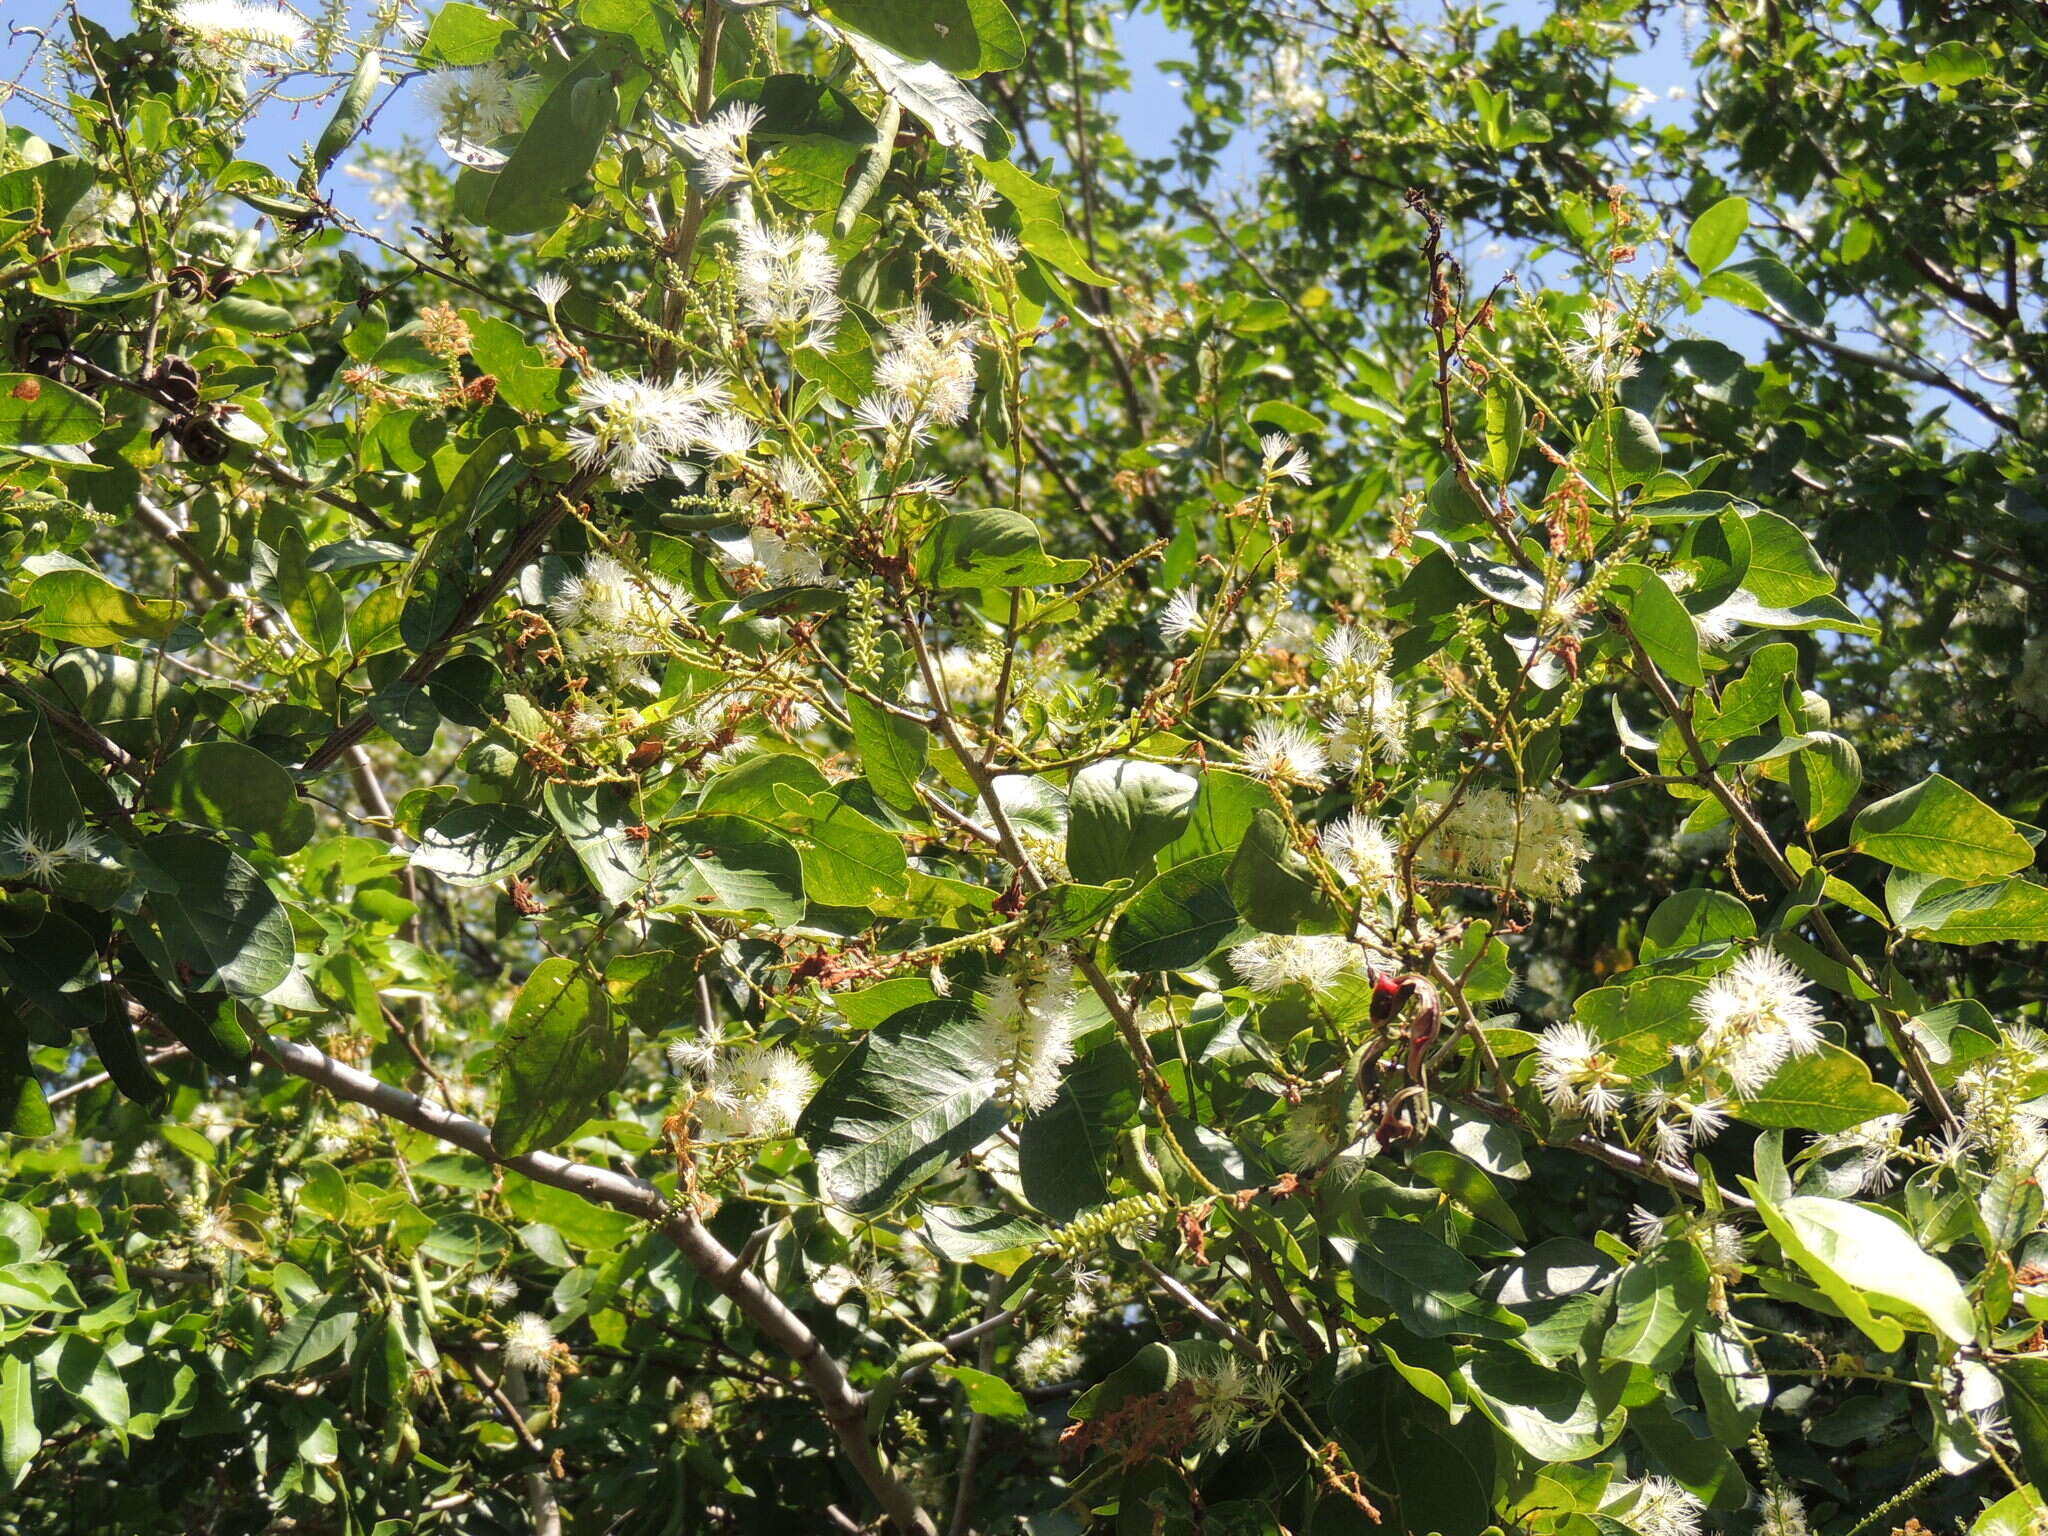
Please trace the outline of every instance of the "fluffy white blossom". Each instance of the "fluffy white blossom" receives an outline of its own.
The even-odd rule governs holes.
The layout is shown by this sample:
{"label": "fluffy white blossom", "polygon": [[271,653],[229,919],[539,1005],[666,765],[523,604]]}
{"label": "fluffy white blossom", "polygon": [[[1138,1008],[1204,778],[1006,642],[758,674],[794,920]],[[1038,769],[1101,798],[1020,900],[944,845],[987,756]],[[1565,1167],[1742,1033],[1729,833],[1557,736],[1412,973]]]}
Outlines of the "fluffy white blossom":
{"label": "fluffy white blossom", "polygon": [[1372,888],[1390,885],[1397,876],[1398,846],[1386,833],[1382,822],[1375,818],[1354,812],[1322,829],[1319,839],[1321,851],[1346,882]]}
{"label": "fluffy white blossom", "polygon": [[788,1047],[745,1043],[717,1054],[700,1105],[700,1122],[708,1140],[742,1140],[788,1136],[817,1086],[816,1074]]}
{"label": "fluffy white blossom", "polygon": [[1301,727],[1268,720],[1257,723],[1243,748],[1241,765],[1246,773],[1271,783],[1281,785],[1320,785],[1327,774],[1327,758],[1323,745],[1314,734]]}
{"label": "fluffy white blossom", "polygon": [[1877,1116],[1849,1129],[1816,1138],[1808,1150],[1814,1158],[1850,1154],[1859,1179],[1859,1189],[1864,1193],[1881,1194],[1891,1189],[1897,1178],[1891,1161],[1901,1152],[1906,1115],[1899,1113]]}
{"label": "fluffy white blossom", "polygon": [[1577,317],[1578,335],[1564,341],[1566,362],[1588,390],[1599,393],[1635,375],[1639,367],[1631,352],[1633,328],[1621,315],[1604,304],[1597,302]]}
{"label": "fluffy white blossom", "polygon": [[1626,1101],[1625,1088],[1629,1081],[1589,1028],[1577,1022],[1554,1024],[1537,1038],[1534,1084],[1553,1113],[1602,1123],[1620,1111]]}
{"label": "fluffy white blossom", "polygon": [[535,299],[552,314],[569,290],[569,282],[558,273],[546,273],[535,279],[529,290]]}
{"label": "fluffy white blossom", "polygon": [[1159,615],[1159,628],[1162,638],[1172,645],[1177,645],[1204,629],[1206,621],[1200,596],[1193,588],[1182,588],[1173,593]]}
{"label": "fluffy white blossom", "polygon": [[523,1312],[504,1327],[502,1353],[508,1367],[534,1372],[551,1371],[561,1348],[548,1321],[537,1312]]}
{"label": "fluffy white blossom", "polygon": [[287,66],[308,42],[308,27],[299,17],[281,7],[242,0],[179,0],[171,15],[185,51],[197,62],[217,66],[237,66],[245,69]]}
{"label": "fluffy white blossom", "polygon": [[1806,982],[1794,966],[1770,948],[1754,948],[1716,978],[1694,999],[1693,1012],[1703,1027],[1696,1047],[1703,1062],[1722,1073],[1739,1096],[1755,1094],[1787,1060],[1817,1051],[1823,1043],[1820,1008],[1805,995]]}
{"label": "fluffy white blossom", "polygon": [[1326,671],[1320,681],[1331,759],[1349,772],[1373,760],[1397,762],[1406,756],[1411,713],[1396,690],[1389,673],[1387,648],[1381,637],[1345,624],[1327,636],[1319,647]]}
{"label": "fluffy white blossom", "polygon": [[1762,1496],[1759,1521],[1756,1530],[1758,1536],[1808,1536],[1809,1528],[1803,1503],[1790,1489],[1779,1484],[1773,1486]]}
{"label": "fluffy white blossom", "polygon": [[518,1288],[516,1284],[502,1275],[476,1275],[467,1282],[466,1289],[469,1295],[483,1303],[488,1308],[503,1307],[518,1298]]}
{"label": "fluffy white blossom", "polygon": [[1968,1152],[1981,1152],[1997,1165],[2013,1167],[2038,1177],[2048,1159],[2048,1121],[2031,1086],[2037,1075],[2048,1068],[2048,1037],[2025,1025],[2007,1026],[1996,1049],[1976,1061],[1957,1079],[1956,1087],[1961,1103],[1961,1125],[1948,1150],[1957,1158]]}
{"label": "fluffy white blossom", "polygon": [[1623,1523],[1640,1536],[1699,1536],[1705,1504],[1681,1484],[1668,1477],[1651,1474],[1632,1488],[1633,1495],[1622,1516]]}
{"label": "fluffy white blossom", "polygon": [[955,424],[965,418],[974,400],[976,327],[966,323],[938,324],[922,304],[886,327],[887,346],[876,366],[877,392],[862,399],[854,415],[859,426],[889,433],[904,428],[912,441],[922,440],[931,424]]}
{"label": "fluffy white blossom", "polygon": [[1290,985],[1299,985],[1313,993],[1334,983],[1341,975],[1362,965],[1363,953],[1356,945],[1339,935],[1261,935],[1232,947],[1227,954],[1232,968],[1255,994],[1268,995],[1278,993]]}
{"label": "fluffy white blossom", "polygon": [[642,378],[593,373],[579,380],[576,389],[577,424],[567,435],[576,462],[586,469],[607,471],[622,489],[637,486],[666,473],[678,473],[677,456],[701,444],[712,413],[728,406],[726,382],[715,376],[686,375],[665,384]]}
{"label": "fluffy white blossom", "polygon": [[[1420,853],[1431,869],[1442,874],[1475,878],[1491,883],[1506,880],[1528,894],[1552,901],[1575,893],[1582,887],[1581,866],[1589,853],[1571,809],[1543,793],[1532,793],[1519,799],[1499,789],[1485,788],[1466,794],[1425,840]],[[1438,818],[1441,802],[1423,802],[1416,813],[1425,826]]]}
{"label": "fluffy white blossom", "polygon": [[1066,1328],[1054,1328],[1031,1339],[1018,1350],[1011,1372],[1019,1382],[1028,1387],[1039,1387],[1071,1379],[1079,1372],[1083,1358],[1075,1336]]}
{"label": "fluffy white blossom", "polygon": [[97,852],[91,837],[82,827],[69,827],[61,833],[39,833],[34,827],[9,828],[0,839],[6,853],[22,865],[26,879],[48,888],[61,873],[64,866],[93,858]]}
{"label": "fluffy white blossom", "polygon": [[1189,1369],[1184,1379],[1190,1389],[1196,1439],[1205,1448],[1219,1447],[1226,1441],[1254,1391],[1254,1379],[1233,1355],[1225,1354]]}
{"label": "fluffy white blossom", "polygon": [[806,344],[827,351],[832,345],[832,332],[844,310],[836,291],[840,273],[824,236],[810,229],[783,230],[766,223],[750,221],[741,226],[737,275],[739,293],[748,322],[753,326],[806,332]]}
{"label": "fluffy white blossom", "polygon": [[548,605],[550,614],[569,649],[578,655],[605,658],[662,652],[674,627],[689,611],[689,599],[682,589],[662,577],[634,573],[613,556],[598,553],[587,558],[580,570],[563,583]]}
{"label": "fluffy white blossom", "polygon": [[986,999],[980,1009],[971,1047],[977,1060],[994,1082],[997,1097],[1015,1113],[1030,1115],[1049,1107],[1058,1094],[1065,1066],[1073,1057],[1078,1001],[1072,958],[1057,946],[1038,954],[1021,956],[989,983]]}
{"label": "fluffy white blossom", "polygon": [[498,63],[492,62],[469,68],[437,70],[426,81],[427,104],[436,119],[438,140],[446,153],[458,163],[489,170],[502,165],[506,157],[493,146],[521,128],[523,88]]}
{"label": "fluffy white blossom", "polygon": [[1286,479],[1305,487],[1312,483],[1307,456],[1297,445],[1294,439],[1282,433],[1269,433],[1261,437],[1262,468],[1270,479]]}
{"label": "fluffy white blossom", "polygon": [[1647,1117],[1652,1149],[1666,1166],[1682,1167],[1693,1146],[1714,1139],[1727,1124],[1729,1105],[1720,1095],[1689,1086],[1677,1087],[1651,1083],[1638,1092],[1638,1107]]}
{"label": "fluffy white blossom", "polygon": [[699,189],[713,195],[745,179],[750,169],[745,156],[749,137],[762,120],[762,110],[752,103],[738,102],[721,109],[700,123],[685,126],[676,134],[682,146],[695,162],[694,176]]}

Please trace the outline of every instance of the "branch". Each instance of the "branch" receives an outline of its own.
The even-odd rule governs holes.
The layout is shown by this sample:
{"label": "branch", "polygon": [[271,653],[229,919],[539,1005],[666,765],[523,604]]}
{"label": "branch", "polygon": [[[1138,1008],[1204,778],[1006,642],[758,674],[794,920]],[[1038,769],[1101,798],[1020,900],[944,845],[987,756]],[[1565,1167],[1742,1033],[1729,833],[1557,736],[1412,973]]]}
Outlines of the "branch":
{"label": "branch", "polygon": [[266,1035],[259,1048],[279,1069],[493,1164],[655,1224],[699,1275],[728,1297],[769,1344],[797,1364],[807,1386],[860,1479],[901,1532],[937,1536],[933,1522],[866,1438],[866,1396],[851,1385],[842,1366],[805,1324],[687,1210],[672,1206],[663,1192],[646,1180],[539,1151],[506,1158],[494,1148],[488,1128],[334,1060],[311,1046]]}

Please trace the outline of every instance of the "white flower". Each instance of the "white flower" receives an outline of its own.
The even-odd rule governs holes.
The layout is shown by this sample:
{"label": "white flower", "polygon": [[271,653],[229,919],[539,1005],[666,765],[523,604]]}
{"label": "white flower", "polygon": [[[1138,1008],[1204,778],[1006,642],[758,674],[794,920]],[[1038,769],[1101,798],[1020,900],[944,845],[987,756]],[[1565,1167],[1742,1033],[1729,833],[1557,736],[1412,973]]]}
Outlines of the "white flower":
{"label": "white flower", "polygon": [[1695,1228],[1691,1234],[1712,1271],[1728,1281],[1739,1278],[1746,1259],[1747,1240],[1738,1229],[1726,1221],[1710,1220]]}
{"label": "white flower", "polygon": [[1591,1030],[1578,1022],[1555,1024],[1537,1038],[1535,1085],[1553,1113],[1602,1123],[1623,1108],[1626,1098],[1623,1089],[1630,1079],[1620,1073]]}
{"label": "white flower", "polygon": [[752,421],[737,412],[721,411],[708,415],[698,430],[696,443],[717,459],[742,459],[760,442],[761,434]]}
{"label": "white flower", "polygon": [[1064,1068],[1073,1056],[1078,998],[1071,956],[1056,946],[1040,954],[1023,956],[990,982],[971,1046],[977,1062],[992,1077],[997,1097],[1014,1112],[1031,1116],[1050,1106],[1059,1094]]}
{"label": "white flower", "polygon": [[308,41],[308,29],[302,19],[279,7],[240,0],[181,0],[172,10],[172,23],[184,37],[185,50],[198,62],[215,65],[238,65],[244,68],[288,65]]}
{"label": "white flower", "polygon": [[502,1307],[517,1299],[518,1289],[515,1283],[502,1276],[476,1275],[469,1280],[466,1287],[468,1294],[482,1302],[488,1308]]}
{"label": "white flower", "polygon": [[1364,957],[1356,945],[1339,935],[1261,935],[1232,947],[1227,954],[1232,968],[1255,994],[1270,995],[1296,984],[1313,993],[1329,986],[1347,971],[1359,967]]}
{"label": "white flower", "polygon": [[1018,1352],[1013,1363],[1012,1371],[1017,1380],[1026,1386],[1037,1387],[1073,1378],[1081,1367],[1081,1353],[1074,1335],[1064,1328],[1055,1328],[1028,1341]]}
{"label": "white flower", "polygon": [[769,587],[810,586],[825,584],[828,578],[824,565],[813,549],[763,529],[755,529],[751,535],[752,554],[762,576],[763,584]]}
{"label": "white flower", "polygon": [[1325,721],[1333,760],[1349,771],[1373,759],[1397,762],[1406,756],[1411,711],[1400,697],[1387,670],[1388,652],[1381,637],[1345,624],[1334,630],[1319,646],[1326,670],[1319,685],[1328,711]]}
{"label": "white flower", "polygon": [[1301,727],[1270,721],[1260,721],[1242,750],[1242,766],[1248,774],[1274,784],[1287,785],[1319,785],[1327,773],[1327,759],[1322,745],[1314,735]]}
{"label": "white flower", "polygon": [[570,286],[567,280],[556,272],[540,275],[530,286],[530,291],[535,299],[551,314],[567,294]]}
{"label": "white flower", "polygon": [[1323,828],[1319,840],[1323,854],[1348,883],[1374,887],[1389,885],[1396,879],[1398,847],[1386,834],[1382,823],[1377,819],[1354,812]]}
{"label": "white flower", "polygon": [[745,154],[749,136],[763,118],[759,106],[742,102],[728,105],[702,122],[681,128],[677,135],[684,149],[697,162],[695,174],[699,189],[713,195],[746,178],[749,169]]}
{"label": "white flower", "polygon": [[1322,1162],[1339,1150],[1327,1114],[1312,1101],[1289,1107],[1283,1119],[1282,1129],[1274,1141],[1273,1150],[1287,1168],[1305,1169]]}
{"label": "white flower", "polygon": [[1597,302],[1580,314],[1577,321],[1582,336],[1565,341],[1563,348],[1567,362],[1588,390],[1598,393],[1635,375],[1639,366],[1630,352],[1634,328],[1605,304]]}
{"label": "white flower", "polygon": [[1261,436],[1262,466],[1267,476],[1273,479],[1287,479],[1305,487],[1312,483],[1307,457],[1292,438],[1282,433],[1270,433]]}
{"label": "white flower", "polygon": [[839,272],[824,236],[812,230],[780,230],[771,225],[750,221],[741,227],[737,277],[740,296],[748,321],[755,326],[808,331],[808,344],[822,351],[831,349],[833,329],[844,310],[836,292]]}
{"label": "white flower", "polygon": [[914,439],[928,423],[951,424],[964,419],[972,405],[975,387],[975,328],[970,324],[936,324],[922,303],[886,327],[888,348],[878,361],[874,378],[881,393],[877,404],[864,400],[856,412],[856,420],[872,429],[901,424],[910,427]]}
{"label": "white flower", "polygon": [[787,452],[777,455],[770,469],[770,477],[777,490],[793,504],[808,505],[824,502],[828,493],[828,487],[823,477],[812,464]]}
{"label": "white flower", "polygon": [[786,1136],[792,1131],[817,1085],[816,1075],[790,1048],[747,1043],[721,1054],[713,1065],[700,1119],[706,1138],[721,1140],[759,1139]]}
{"label": "white flower", "polygon": [[[1504,791],[1486,787],[1466,795],[1425,840],[1420,851],[1432,870],[1445,874],[1476,877],[1491,882],[1510,880],[1515,888],[1551,900],[1576,893],[1582,886],[1580,867],[1589,853],[1571,810],[1540,792],[1518,799]],[[1425,825],[1437,820],[1441,804],[1426,802],[1417,807],[1417,817]]]}
{"label": "white flower", "polygon": [[232,1123],[225,1111],[216,1104],[209,1102],[196,1107],[191,1118],[191,1125],[205,1136],[209,1142],[218,1145],[226,1140],[232,1129]]}
{"label": "white flower", "polygon": [[0,837],[0,846],[24,867],[26,878],[38,885],[49,887],[66,865],[93,858],[97,852],[91,837],[82,827],[67,828],[62,835],[40,836],[34,829],[25,826],[10,829]]}
{"label": "white flower", "polygon": [[483,169],[496,169],[507,158],[494,148],[499,141],[517,132],[521,125],[521,86],[502,67],[494,62],[469,68],[440,70],[427,77],[427,103],[438,123],[437,137],[444,151],[459,163]]}
{"label": "white flower", "polygon": [[530,1371],[551,1371],[561,1349],[547,1320],[538,1313],[523,1312],[503,1328],[503,1359],[509,1367]]}
{"label": "white flower", "polygon": [[1253,1380],[1234,1356],[1223,1355],[1214,1362],[1192,1368],[1184,1379],[1191,1390],[1197,1442],[1210,1449],[1219,1446],[1226,1441],[1240,1413],[1243,1401],[1253,1395]]}
{"label": "white flower", "polygon": [[609,554],[590,555],[579,572],[564,582],[547,607],[570,650],[579,656],[616,658],[649,654],[664,650],[676,624],[688,613],[690,603],[682,589],[664,578],[637,574]]}
{"label": "white flower", "polygon": [[1756,1536],[1808,1536],[1809,1529],[1803,1502],[1790,1489],[1779,1484],[1771,1487],[1761,1498],[1761,1513]]}
{"label": "white flower", "polygon": [[1809,1148],[1810,1155],[1817,1157],[1848,1153],[1855,1153],[1860,1191],[1880,1195],[1892,1187],[1897,1177],[1890,1162],[1901,1150],[1906,1114],[1900,1113],[1877,1116],[1845,1131],[1818,1137]]}
{"label": "white flower", "polygon": [[[1621,115],[1626,119],[1632,120],[1641,116],[1657,103],[1658,99],[1655,93],[1637,86],[1624,99],[1619,108]],[[1646,1531],[1643,1536],[1650,1536]]]}
{"label": "white flower", "polygon": [[723,1042],[721,1028],[708,1024],[695,1033],[670,1041],[665,1048],[666,1059],[677,1072],[707,1076],[716,1061]]}
{"label": "white flower", "polygon": [[1705,1504],[1681,1484],[1668,1477],[1651,1475],[1635,1487],[1633,1499],[1628,1507],[1622,1521],[1640,1536],[1699,1536]]}
{"label": "white flower", "polygon": [[568,436],[577,463],[586,469],[608,471],[621,489],[637,486],[673,470],[675,457],[696,444],[705,428],[710,409],[725,402],[723,381],[699,379],[663,384],[644,379],[592,373],[576,385],[576,407],[581,419]]}
{"label": "white flower", "polygon": [[1158,620],[1161,636],[1170,644],[1176,645],[1204,629],[1206,622],[1199,594],[1193,588],[1183,588],[1173,594],[1161,612]]}
{"label": "white flower", "polygon": [[1716,977],[1694,1001],[1692,1011],[1703,1027],[1697,1048],[1704,1063],[1722,1072],[1740,1097],[1755,1094],[1788,1059],[1817,1052],[1824,1040],[1818,1027],[1823,1012],[1805,994],[1806,983],[1796,968],[1770,948],[1753,948],[1732,967]]}
{"label": "white flower", "polygon": [[1717,1094],[1671,1088],[1654,1083],[1640,1090],[1637,1106],[1651,1119],[1650,1132],[1659,1160],[1668,1166],[1681,1167],[1694,1144],[1713,1140],[1728,1123],[1728,1102]]}

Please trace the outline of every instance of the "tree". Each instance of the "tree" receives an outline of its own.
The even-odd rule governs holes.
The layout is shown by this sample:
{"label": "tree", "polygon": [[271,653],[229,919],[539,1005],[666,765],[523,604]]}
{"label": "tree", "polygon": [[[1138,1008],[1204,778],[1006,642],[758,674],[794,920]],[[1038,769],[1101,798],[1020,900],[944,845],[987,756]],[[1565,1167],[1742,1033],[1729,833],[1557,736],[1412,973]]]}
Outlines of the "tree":
{"label": "tree", "polygon": [[[55,138],[10,126],[1,152],[0,1099],[11,1135],[0,1234],[0,1525],[26,1533],[848,1530],[1585,1532],[2035,1530],[2048,1461],[2041,831],[2042,618],[2041,57],[2027,7],[1904,8],[1897,28],[1853,5],[1561,7],[1521,28],[1475,8],[1415,25],[1373,5],[1163,7],[1195,53],[1175,155],[1134,154],[1108,105],[1127,77],[1106,7],[1026,0],[466,4],[313,25],[271,4],[182,0],[115,34],[70,10],[36,42]],[[1693,28],[1685,108],[1623,96],[1641,44]],[[252,118],[294,101],[324,125],[287,170],[244,156]],[[401,93],[433,100],[437,142],[392,148],[377,121]],[[402,220],[355,219],[334,196],[359,171]],[[1221,151],[1253,135],[1265,154],[1255,186],[1228,186]],[[1702,331],[1741,311],[1761,327],[1760,361]]]}

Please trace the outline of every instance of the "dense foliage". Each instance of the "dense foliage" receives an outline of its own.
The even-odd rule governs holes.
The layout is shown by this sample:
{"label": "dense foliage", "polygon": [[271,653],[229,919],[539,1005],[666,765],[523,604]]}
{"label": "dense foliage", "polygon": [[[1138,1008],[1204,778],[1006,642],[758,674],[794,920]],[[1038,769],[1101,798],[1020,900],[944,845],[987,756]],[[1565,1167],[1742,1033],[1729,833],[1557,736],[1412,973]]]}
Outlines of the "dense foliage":
{"label": "dense foliage", "polygon": [[[2048,895],[2037,868],[2048,713],[2048,343],[2041,296],[2048,55],[2037,6],[1787,0],[1450,9],[1416,20],[1371,0],[1161,0],[1190,59],[1175,152],[1134,153],[1114,113],[1128,78],[1108,7],[1079,0],[461,0],[311,21],[268,0],[139,0],[123,35],[67,9],[22,49],[0,155],[0,1268],[0,1531],[30,1533],[1282,1532],[1566,1536],[2042,1531],[2048,1475]],[[251,121],[296,102],[307,142],[289,165],[246,157]],[[379,119],[397,97],[430,101],[436,141],[398,146]],[[334,200],[349,176],[390,216],[363,222]]]}

